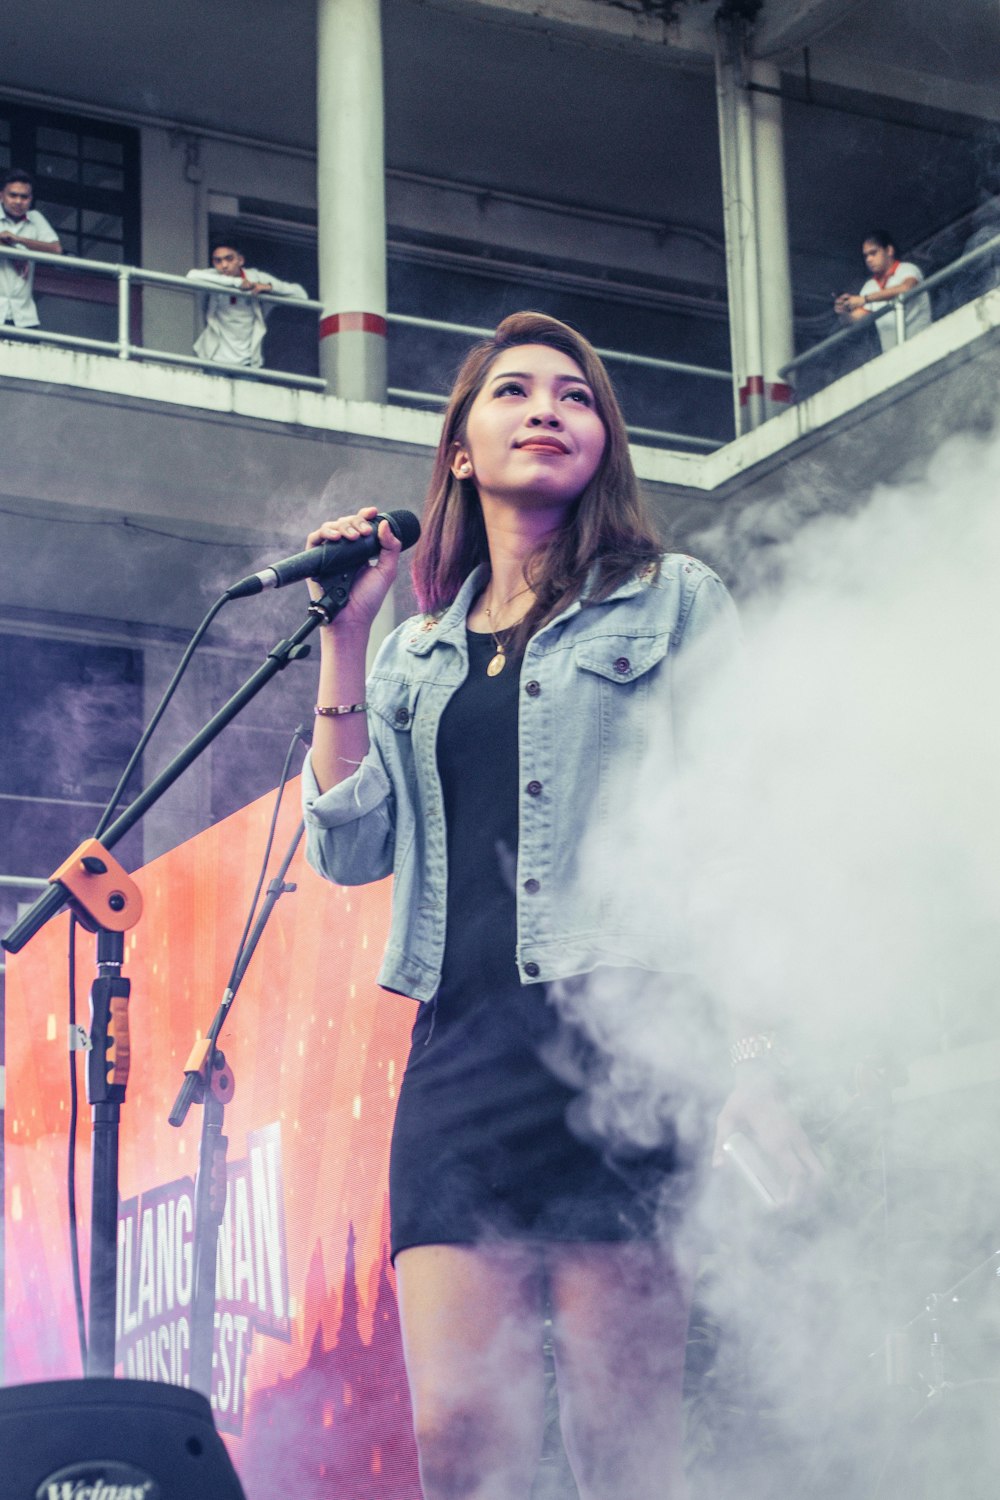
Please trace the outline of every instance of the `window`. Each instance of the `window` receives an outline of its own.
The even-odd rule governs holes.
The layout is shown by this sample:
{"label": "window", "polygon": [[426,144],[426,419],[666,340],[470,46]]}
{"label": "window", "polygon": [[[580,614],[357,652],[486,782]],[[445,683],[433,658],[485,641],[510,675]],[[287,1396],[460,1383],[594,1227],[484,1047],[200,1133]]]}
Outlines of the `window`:
{"label": "window", "polygon": [[139,134],[134,128],[44,111],[0,101],[0,163],[4,170],[21,166],[35,178],[35,206],[53,224],[66,253],[103,261],[137,263],[140,258]]}
{"label": "window", "polygon": [[[35,181],[34,206],[53,226],[65,254],[110,264],[140,262],[139,132],[133,128],[0,102],[0,153],[5,171],[12,166],[29,172]],[[36,294],[42,325],[53,332],[114,341],[117,335],[117,290],[113,277],[41,263],[36,270]],[[140,340],[138,298],[133,305],[133,339]]]}

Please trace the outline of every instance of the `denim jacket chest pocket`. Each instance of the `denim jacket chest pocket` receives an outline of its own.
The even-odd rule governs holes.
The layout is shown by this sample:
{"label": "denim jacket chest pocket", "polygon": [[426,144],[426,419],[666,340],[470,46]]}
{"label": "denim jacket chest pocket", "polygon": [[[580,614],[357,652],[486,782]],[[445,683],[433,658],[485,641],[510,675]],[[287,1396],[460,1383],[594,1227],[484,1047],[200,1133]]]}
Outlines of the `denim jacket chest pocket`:
{"label": "denim jacket chest pocket", "polygon": [[574,648],[574,662],[579,670],[589,672],[620,685],[633,683],[643,677],[663,659],[670,645],[670,633],[665,630],[644,635],[628,634],[603,634],[580,641]]}
{"label": "denim jacket chest pocket", "polygon": [[367,689],[368,708],[377,718],[372,727],[376,732],[385,729],[397,735],[411,735],[415,721],[421,684],[403,679],[371,677]]}
{"label": "denim jacket chest pocket", "polygon": [[598,728],[601,765],[629,775],[646,754],[653,719],[666,692],[662,670],[672,640],[669,630],[647,633],[600,634],[577,643],[572,657],[582,706],[590,719],[591,732]]}

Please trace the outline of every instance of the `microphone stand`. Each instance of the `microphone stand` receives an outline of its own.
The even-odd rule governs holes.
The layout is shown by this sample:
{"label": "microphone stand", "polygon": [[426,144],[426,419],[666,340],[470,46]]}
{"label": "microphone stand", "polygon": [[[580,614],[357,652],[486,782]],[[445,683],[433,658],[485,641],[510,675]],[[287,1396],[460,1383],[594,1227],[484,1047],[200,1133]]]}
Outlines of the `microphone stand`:
{"label": "microphone stand", "polygon": [[[6,952],[18,953],[48,921],[68,906],[87,912],[87,876],[100,885],[96,904],[102,918],[83,917],[86,925],[99,930],[99,977],[92,992],[102,1006],[106,997],[113,1021],[95,1013],[92,1027],[87,1093],[93,1106],[94,1142],[92,1189],[92,1248],[90,1274],[90,1353],[87,1363],[87,1376],[114,1375],[117,1279],[118,1133],[128,1065],[127,1001],[130,982],[119,977],[124,940],[101,947],[101,928],[125,928],[139,918],[134,906],[140,893],[108,851],[124,836],[279,671],[310,652],[306,640],[321,624],[330,623],[347,603],[356,568],[318,579],[326,592],[310,606],[307,617],[292,636],[275,644],[259,668],[105,831],[101,842],[87,839],[50,878],[50,885],[0,942]],[[116,1042],[113,1020],[119,1022]],[[113,1047],[117,1060],[107,1057]]]}
{"label": "microphone stand", "polygon": [[[105,831],[101,844],[108,851],[131,829],[272,678],[292,661],[308,655],[311,648],[303,644],[320,624],[330,623],[345,605],[355,573],[354,569],[321,581],[328,591],[310,606],[307,618],[292,636],[276,643],[262,664],[225,704]],[[69,901],[68,893],[55,882],[48,891],[42,894],[0,942],[5,951],[16,953],[52,918],[65,908]]]}
{"label": "microphone stand", "polygon": [[204,1105],[195,1196],[194,1239],[194,1277],[191,1314],[190,1386],[210,1397],[213,1353],[218,1237],[224,1215],[227,1188],[226,1169],[227,1137],[222,1134],[226,1104],[233,1096],[236,1079],[222,1051],[216,1045],[241,983],[272,912],[281,895],[296,891],[296,886],[284,879],[304,833],[304,822],[300,821],[276,876],[270,882],[258,916],[235,965],[230,983],[204,1039],[196,1039],[185,1069],[185,1078],[168,1118],[170,1125],[180,1128],[192,1104]]}

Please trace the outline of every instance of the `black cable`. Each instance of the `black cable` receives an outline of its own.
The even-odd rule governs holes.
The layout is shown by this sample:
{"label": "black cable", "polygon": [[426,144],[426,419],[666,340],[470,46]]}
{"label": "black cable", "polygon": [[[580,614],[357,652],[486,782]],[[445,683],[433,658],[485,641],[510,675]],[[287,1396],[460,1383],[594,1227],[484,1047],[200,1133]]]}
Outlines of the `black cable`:
{"label": "black cable", "polygon": [[302,725],[296,727],[287,751],[276,790],[270,825],[257,883],[251,902],[245,925],[237,946],[236,952],[226,991],[233,991],[238,981],[240,967],[246,943],[253,923],[263,887],[274,840],[281,803],[296,745],[300,739],[309,744],[309,739]]}
{"label": "black cable", "polygon": [[70,1246],[74,1296],[82,1371],[86,1375],[88,1360],[87,1335],[84,1311],[78,1235],[76,1198],[76,1139],[78,1115],[78,1090],[76,1050],[76,915],[70,916],[68,959],[69,965],[69,1034],[70,1112],[67,1159],[67,1190]]}
{"label": "black cable", "polygon": [[196,649],[216,615],[229,600],[228,594],[223,594],[212,606],[194,633],[157,707],[142,734],[115,788],[95,830],[94,837],[99,840],[110,822],[132,774],[163,715]]}
{"label": "black cable", "polygon": [[[79,1345],[83,1373],[87,1370],[88,1348],[80,1263],[76,1194],[76,1142],[79,1108],[76,1050],[76,916],[71,914],[69,938],[69,1019],[70,1113],[67,1158],[67,1194],[71,1263]],[[217,614],[230,598],[225,593],[216,600],[195,631],[157,707],[145,728],[97,824],[94,837],[99,839],[108,826],[135,768],[165,712],[197,648]],[[281,802],[296,744],[301,739],[308,745],[310,738],[304,726],[297,726],[288,748],[276,791],[275,802],[259,877],[231,973],[229,989],[236,983],[238,970],[260,897],[273,844]]]}
{"label": "black cable", "polygon": [[[71,914],[69,961],[70,1112],[68,1151],[68,1173],[67,1190],[72,1273],[79,1343],[83,1373],[87,1372],[88,1348],[80,1265],[76,1196],[76,1137],[78,1117],[78,1089],[75,1041],[76,1009],[75,952],[76,917]],[[216,600],[195,631],[185,650],[157,707],[141,735],[97,824],[93,837],[100,839],[110,822],[140,759],[174,694],[194,653],[217,614],[230,599],[227,593]]]}

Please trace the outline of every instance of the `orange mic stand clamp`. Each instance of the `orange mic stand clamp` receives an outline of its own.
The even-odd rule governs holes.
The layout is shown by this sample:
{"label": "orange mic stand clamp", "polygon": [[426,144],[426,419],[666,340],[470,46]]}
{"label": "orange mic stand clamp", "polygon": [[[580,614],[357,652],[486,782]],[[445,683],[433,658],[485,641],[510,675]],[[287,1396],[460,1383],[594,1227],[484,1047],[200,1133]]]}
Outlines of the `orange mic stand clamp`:
{"label": "orange mic stand clamp", "polygon": [[96,838],[84,840],[49,878],[51,884],[60,884],[67,894],[70,906],[81,925],[92,932],[102,929],[121,933],[136,925],[142,914],[142,894],[132,878]]}

